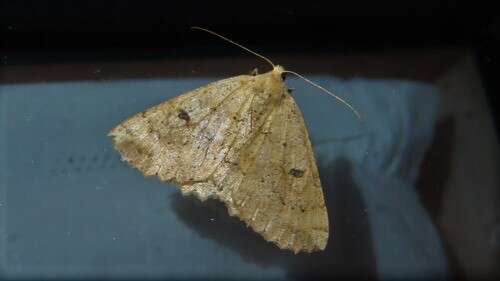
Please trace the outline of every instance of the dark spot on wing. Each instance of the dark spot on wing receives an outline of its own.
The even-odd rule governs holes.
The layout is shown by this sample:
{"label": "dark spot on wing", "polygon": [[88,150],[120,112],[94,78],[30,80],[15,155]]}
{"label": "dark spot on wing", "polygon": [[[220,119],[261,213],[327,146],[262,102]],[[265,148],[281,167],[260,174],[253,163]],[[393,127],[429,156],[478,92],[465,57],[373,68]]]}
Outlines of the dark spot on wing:
{"label": "dark spot on wing", "polygon": [[187,122],[191,121],[190,120],[190,117],[188,113],[185,110],[181,109],[178,115],[179,118],[186,121]]}
{"label": "dark spot on wing", "polygon": [[303,170],[292,168],[289,172],[289,174],[297,178],[303,177],[304,173],[304,171]]}

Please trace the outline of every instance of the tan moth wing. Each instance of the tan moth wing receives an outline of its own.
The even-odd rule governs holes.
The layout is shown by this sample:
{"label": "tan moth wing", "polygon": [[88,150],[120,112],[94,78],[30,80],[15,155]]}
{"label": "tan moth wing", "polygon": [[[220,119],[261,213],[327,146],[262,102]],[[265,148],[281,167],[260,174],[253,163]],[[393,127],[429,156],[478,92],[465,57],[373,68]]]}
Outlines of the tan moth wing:
{"label": "tan moth wing", "polygon": [[257,76],[243,75],[219,81],[164,102],[142,113],[137,114],[120,124],[110,132],[116,148],[124,159],[147,175],[158,175],[162,180],[177,183],[184,194],[193,194],[202,200],[210,197],[224,201],[230,214],[238,217],[267,240],[273,242],[283,249],[289,249],[295,252],[323,250],[326,246],[328,238],[328,218],[317,168],[309,137],[300,110],[289,93],[276,70]]}

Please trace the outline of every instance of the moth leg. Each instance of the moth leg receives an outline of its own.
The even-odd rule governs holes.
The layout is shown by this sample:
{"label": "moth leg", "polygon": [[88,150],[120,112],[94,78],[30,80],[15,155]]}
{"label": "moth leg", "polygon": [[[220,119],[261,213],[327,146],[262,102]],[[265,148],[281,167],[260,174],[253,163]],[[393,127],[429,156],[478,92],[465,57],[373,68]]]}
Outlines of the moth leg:
{"label": "moth leg", "polygon": [[258,68],[254,68],[253,70],[249,72],[249,75],[254,76],[258,75],[259,73],[258,72]]}

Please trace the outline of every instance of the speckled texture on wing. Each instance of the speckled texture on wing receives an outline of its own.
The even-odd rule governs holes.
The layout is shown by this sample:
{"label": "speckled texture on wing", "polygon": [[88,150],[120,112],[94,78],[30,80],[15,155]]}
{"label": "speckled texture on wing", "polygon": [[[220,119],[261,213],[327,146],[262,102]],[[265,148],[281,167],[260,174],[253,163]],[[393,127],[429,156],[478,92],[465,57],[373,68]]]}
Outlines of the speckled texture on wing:
{"label": "speckled texture on wing", "polygon": [[123,122],[111,131],[116,149],[121,153],[123,158],[146,175],[157,175],[163,180],[173,182],[180,186],[183,194],[193,194],[202,200],[210,197],[224,201],[230,214],[238,217],[267,240],[273,242],[283,249],[289,249],[295,252],[324,250],[328,239],[328,218],[314,156],[303,118],[296,104],[288,93],[279,75],[273,71],[255,76],[243,75],[219,81],[164,102]]}

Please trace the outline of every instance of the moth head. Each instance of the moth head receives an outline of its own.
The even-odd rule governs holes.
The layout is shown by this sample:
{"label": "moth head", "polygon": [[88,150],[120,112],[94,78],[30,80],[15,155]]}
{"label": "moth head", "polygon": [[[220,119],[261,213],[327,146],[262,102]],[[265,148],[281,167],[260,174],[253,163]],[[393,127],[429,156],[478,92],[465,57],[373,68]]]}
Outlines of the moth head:
{"label": "moth head", "polygon": [[286,77],[285,76],[285,71],[284,67],[280,66],[281,65],[278,65],[274,66],[274,67],[272,71],[273,74],[279,77],[280,77],[280,79],[284,81]]}

